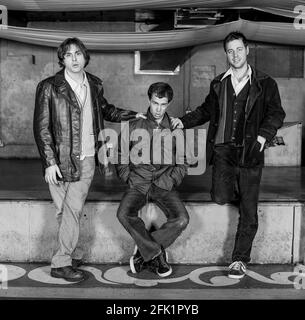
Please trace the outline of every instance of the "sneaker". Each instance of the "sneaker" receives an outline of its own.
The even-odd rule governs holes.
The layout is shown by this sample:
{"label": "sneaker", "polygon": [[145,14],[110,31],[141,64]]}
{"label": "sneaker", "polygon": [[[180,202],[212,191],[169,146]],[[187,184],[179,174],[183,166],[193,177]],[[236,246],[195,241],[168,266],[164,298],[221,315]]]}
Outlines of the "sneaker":
{"label": "sneaker", "polygon": [[151,271],[155,272],[158,276],[162,277],[166,277],[170,275],[172,273],[172,269],[170,265],[166,262],[167,259],[165,250],[162,247],[162,252],[157,256],[150,261],[150,267]]}
{"label": "sneaker", "polygon": [[162,253],[165,261],[168,263],[168,254],[165,250],[165,249],[162,248]]}
{"label": "sneaker", "polygon": [[130,268],[133,274],[134,272],[134,274],[138,273],[143,270],[145,262],[144,259],[137,248],[136,246],[135,252],[133,256],[131,256],[130,261]]}
{"label": "sneaker", "polygon": [[228,277],[231,278],[236,279],[240,279],[244,277],[246,273],[246,265],[244,262],[240,261],[234,261],[229,267]]}

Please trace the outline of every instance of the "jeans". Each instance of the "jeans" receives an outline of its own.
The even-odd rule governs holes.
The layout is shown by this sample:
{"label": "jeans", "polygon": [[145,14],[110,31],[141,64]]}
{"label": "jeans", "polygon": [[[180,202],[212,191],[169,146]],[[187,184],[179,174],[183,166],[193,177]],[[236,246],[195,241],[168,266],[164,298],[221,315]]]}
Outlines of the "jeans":
{"label": "jeans", "polygon": [[[120,222],[129,233],[134,240],[141,254],[145,261],[149,261],[159,254],[161,253],[161,246],[165,249],[171,245],[186,227],[189,221],[189,216],[184,205],[180,199],[176,190],[168,191],[160,188],[152,184],[147,194],[142,193],[135,188],[129,188],[124,194],[117,212],[117,216]],[[154,201],[157,206],[161,209],[167,218],[167,221],[157,230],[150,233],[146,228],[144,222],[138,215],[138,211],[145,205],[147,200]]]}
{"label": "jeans", "polygon": [[212,177],[212,185],[211,196],[213,200],[218,204],[232,203],[239,208],[239,218],[234,247],[232,255],[232,261],[241,261],[248,263],[250,259],[252,244],[258,228],[258,221],[257,208],[258,204],[259,188],[262,172],[262,167],[241,167],[239,163],[241,156],[242,148],[226,145],[221,146],[216,146],[214,150],[214,155]]}
{"label": "jeans", "polygon": [[81,259],[83,254],[82,249],[78,244],[80,221],[84,205],[95,171],[95,162],[94,157],[87,157],[83,160],[81,160],[81,171],[80,180],[75,182],[64,182],[57,185],[49,184],[49,189],[56,208],[56,215],[59,226],[58,235],[58,242],[57,247],[51,261],[51,268],[57,268],[71,265],[72,261],[72,258]]}

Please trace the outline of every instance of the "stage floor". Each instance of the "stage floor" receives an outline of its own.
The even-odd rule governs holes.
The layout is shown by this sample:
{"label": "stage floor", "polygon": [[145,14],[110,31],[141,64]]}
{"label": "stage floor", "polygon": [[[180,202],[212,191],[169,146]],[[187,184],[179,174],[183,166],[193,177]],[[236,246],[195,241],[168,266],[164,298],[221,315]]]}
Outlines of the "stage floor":
{"label": "stage floor", "polygon": [[[0,159],[0,200],[51,200],[47,185],[44,181],[39,160]],[[265,167],[263,170],[259,201],[267,202],[272,201],[278,201],[305,202],[305,167]],[[110,176],[102,176],[97,168],[87,201],[119,201],[127,187],[117,176],[115,172]],[[183,200],[187,202],[210,202],[211,200],[209,192],[211,183],[211,168],[208,168],[204,174],[199,176],[186,176],[183,182],[178,189]]]}
{"label": "stage floor", "polygon": [[160,278],[146,269],[137,274],[132,274],[128,265],[109,264],[91,265],[87,264],[79,268],[85,271],[86,279],[79,283],[70,283],[62,279],[58,279],[50,277],[50,265],[43,264],[17,263],[9,263],[0,265],[3,274],[4,269],[7,276],[7,281],[2,283],[2,290],[0,290],[0,298],[28,298],[51,299],[104,299],[127,300],[131,299],[142,300],[150,299],[163,300],[211,300],[228,299],[232,300],[255,299],[305,299],[304,280],[304,265],[293,266],[289,265],[249,265],[246,276],[242,279],[231,279],[227,277],[228,266],[206,265],[173,265],[173,274],[166,278]]}

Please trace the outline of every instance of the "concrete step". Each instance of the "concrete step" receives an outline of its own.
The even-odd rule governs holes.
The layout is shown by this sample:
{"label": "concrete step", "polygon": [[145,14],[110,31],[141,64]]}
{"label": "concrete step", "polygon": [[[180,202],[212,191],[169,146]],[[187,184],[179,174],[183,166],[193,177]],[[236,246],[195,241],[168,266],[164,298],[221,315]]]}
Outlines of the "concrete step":
{"label": "concrete step", "polygon": [[[55,209],[51,201],[11,201],[1,200],[0,205],[0,261],[29,262],[49,262],[56,244],[57,223],[55,217]],[[210,202],[195,203],[187,202],[186,207],[190,216],[190,222],[187,228],[168,250],[170,263],[185,264],[230,263],[238,218],[237,209],[229,205],[220,206]],[[305,232],[304,225],[304,204],[296,202],[259,202],[259,229],[253,245],[252,256],[252,263],[268,264],[273,263],[286,264],[303,261],[304,255]],[[89,263],[127,263],[134,249],[134,242],[130,236],[117,220],[116,213],[119,202],[88,201],[85,206],[81,226],[80,245],[86,253],[85,260]],[[159,226],[165,221],[163,213],[153,204],[149,204],[140,212],[148,228],[152,224]]]}

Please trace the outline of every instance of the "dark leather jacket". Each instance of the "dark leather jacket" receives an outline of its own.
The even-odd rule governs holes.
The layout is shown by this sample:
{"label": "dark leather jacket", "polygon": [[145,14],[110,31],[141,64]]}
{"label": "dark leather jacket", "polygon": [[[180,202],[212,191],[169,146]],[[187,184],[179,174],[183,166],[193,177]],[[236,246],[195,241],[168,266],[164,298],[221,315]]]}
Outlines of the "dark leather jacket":
{"label": "dark leather jacket", "polygon": [[[271,141],[276,134],[277,130],[282,126],[285,117],[285,113],[281,105],[281,100],[276,82],[269,76],[255,69],[251,66],[252,70],[251,87],[250,85],[249,95],[245,109],[245,121],[243,131],[243,152],[241,165],[246,167],[263,166],[264,162],[264,151],[260,152],[260,143],[256,141],[258,135],[265,137],[267,145]],[[193,111],[180,118],[185,128],[189,128],[203,124],[209,121],[209,125],[206,148],[207,156],[207,164],[211,164],[213,153],[215,136],[218,128],[219,122],[220,111],[222,107],[222,101],[221,94],[224,81],[220,81],[225,73],[222,73],[211,82],[210,91],[204,102]]]}
{"label": "dark leather jacket", "polygon": [[[80,177],[81,129],[81,110],[74,93],[64,76],[64,69],[54,75],[40,82],[37,87],[35,103],[34,120],[33,126],[35,139],[42,162],[43,170],[52,165],[57,164],[59,167],[63,176],[63,181],[78,181]],[[102,81],[97,77],[86,72],[91,92],[92,101],[93,129],[95,140],[95,147],[96,152],[100,146],[98,139],[99,132],[104,128],[103,120],[115,122],[125,121],[135,117],[136,112],[116,108],[107,102],[103,95],[103,90]]]}
{"label": "dark leather jacket", "polygon": [[[184,152],[177,152],[183,150],[184,140],[184,135],[182,129],[177,129],[173,132],[169,116],[166,112],[159,126],[148,109],[147,115],[147,119],[140,118],[129,122],[129,126],[123,128],[119,141],[119,163],[116,167],[118,175],[122,180],[129,184],[129,187],[137,189],[145,195],[153,183],[160,188],[167,190],[171,190],[177,186],[182,182],[183,178],[187,172],[187,167],[185,159]],[[139,142],[134,140],[132,134],[137,129],[143,129],[146,134],[140,134],[141,138]],[[141,156],[146,155],[145,160],[138,163],[132,160],[132,154]],[[167,138],[171,139],[173,134],[179,136],[181,139],[173,139],[171,144],[165,142]],[[164,142],[159,146],[157,142],[160,137],[160,135],[164,135]],[[155,161],[158,155],[162,155],[159,164]],[[182,145],[178,147],[179,142]]]}

